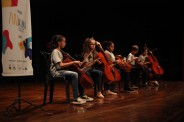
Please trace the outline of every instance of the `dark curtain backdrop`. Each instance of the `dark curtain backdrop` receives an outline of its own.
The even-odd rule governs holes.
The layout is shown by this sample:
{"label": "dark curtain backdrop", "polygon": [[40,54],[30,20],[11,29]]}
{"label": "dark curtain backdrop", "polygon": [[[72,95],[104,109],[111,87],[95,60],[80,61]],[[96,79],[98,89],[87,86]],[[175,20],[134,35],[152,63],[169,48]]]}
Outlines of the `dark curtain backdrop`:
{"label": "dark curtain backdrop", "polygon": [[131,49],[131,45],[136,44],[142,49],[145,43],[151,50],[157,48],[154,54],[165,71],[163,78],[165,80],[175,81],[178,80],[182,80],[182,76],[183,38],[183,20],[182,18],[183,14],[181,8],[181,3],[177,2],[178,1],[172,2],[125,2],[92,2],[66,1],[53,0],[49,1],[40,1],[30,0],[31,4],[32,31],[33,45],[33,58],[34,78],[39,81],[43,80],[45,68],[43,64],[43,60],[41,56],[39,51],[48,51],[47,47],[47,43],[51,41],[52,36],[55,34],[61,34],[67,37],[67,44],[64,50],[74,57],[76,54],[80,54],[82,50],[82,45],[86,37],[93,37],[97,40],[101,42],[105,40],[110,40],[114,41],[115,45],[115,54],[120,54],[123,56],[127,56]]}

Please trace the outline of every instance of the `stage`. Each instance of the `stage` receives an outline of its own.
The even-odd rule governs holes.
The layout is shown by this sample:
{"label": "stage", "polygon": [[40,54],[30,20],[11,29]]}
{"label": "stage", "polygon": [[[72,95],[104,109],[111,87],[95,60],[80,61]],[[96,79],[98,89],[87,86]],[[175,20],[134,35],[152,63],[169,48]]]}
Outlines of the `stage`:
{"label": "stage", "polygon": [[[165,81],[166,87],[162,85],[158,87],[148,87],[140,88],[135,92],[131,93],[127,93],[123,92],[123,89],[120,90],[117,88],[118,95],[111,95],[105,96],[105,99],[101,99],[95,98],[93,102],[88,102],[82,105],[74,105],[66,103],[65,88],[64,84],[56,80],[54,95],[54,102],[51,104],[48,103],[44,106],[42,106],[43,101],[44,89],[44,82],[37,82],[39,81],[29,82],[23,81],[21,84],[21,98],[40,107],[44,109],[44,110],[31,106],[26,110],[21,112],[17,112],[12,109],[8,114],[6,108],[14,102],[17,97],[18,91],[17,82],[13,81],[9,81],[7,82],[1,81],[0,90],[0,121],[3,122],[64,122],[62,121],[71,122],[109,122],[162,122],[179,122],[184,121],[184,82],[178,81]],[[90,90],[86,90],[86,94],[93,97],[93,89],[88,89]],[[21,109],[25,108],[27,105],[27,103],[22,102]],[[71,99],[72,97],[72,92],[70,87]],[[47,103],[49,100],[49,91],[48,96]]]}

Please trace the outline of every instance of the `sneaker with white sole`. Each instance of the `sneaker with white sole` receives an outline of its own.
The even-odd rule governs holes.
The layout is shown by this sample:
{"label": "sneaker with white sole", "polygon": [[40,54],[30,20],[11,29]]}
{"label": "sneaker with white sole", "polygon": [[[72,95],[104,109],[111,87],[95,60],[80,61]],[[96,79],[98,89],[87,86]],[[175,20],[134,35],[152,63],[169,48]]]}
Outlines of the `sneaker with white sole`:
{"label": "sneaker with white sole", "polygon": [[158,82],[156,80],[154,81],[152,82],[157,86],[159,86]]}
{"label": "sneaker with white sole", "polygon": [[98,92],[97,95],[97,97],[103,99],[104,97],[102,93],[100,92]]}
{"label": "sneaker with white sole", "polygon": [[88,102],[95,100],[93,98],[86,95],[84,95],[80,97],[82,99],[87,101]]}
{"label": "sneaker with white sole", "polygon": [[134,85],[132,85],[131,88],[134,89],[138,89],[138,87]]}
{"label": "sneaker with white sole", "polygon": [[79,97],[78,98],[73,100],[71,103],[74,104],[82,104],[86,103],[86,100],[84,100]]}
{"label": "sneaker with white sole", "polygon": [[128,93],[134,92],[136,91],[132,89],[128,87],[129,88],[124,88],[124,91]]}
{"label": "sneaker with white sole", "polygon": [[107,90],[106,93],[108,95],[116,95],[118,94],[109,90]]}

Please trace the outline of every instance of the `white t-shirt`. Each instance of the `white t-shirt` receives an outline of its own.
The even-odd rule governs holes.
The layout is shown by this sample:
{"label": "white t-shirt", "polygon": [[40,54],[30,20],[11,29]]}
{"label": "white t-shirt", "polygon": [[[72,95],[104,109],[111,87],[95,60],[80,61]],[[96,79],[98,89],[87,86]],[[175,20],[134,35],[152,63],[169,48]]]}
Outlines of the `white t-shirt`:
{"label": "white t-shirt", "polygon": [[51,60],[50,71],[52,76],[58,76],[59,74],[60,73],[56,70],[58,70],[62,68],[57,64],[62,61],[63,61],[63,54],[61,53],[62,52],[56,49],[54,49],[51,54]]}
{"label": "white t-shirt", "polygon": [[113,61],[114,63],[115,59],[115,55],[111,52],[107,50],[105,50],[105,53],[109,55],[107,56],[110,56],[112,62]]}
{"label": "white t-shirt", "polygon": [[145,62],[146,61],[147,55],[143,56],[144,55],[140,55],[138,59],[140,60],[138,61]]}
{"label": "white t-shirt", "polygon": [[[85,63],[89,64],[93,63],[97,54],[98,53],[91,53],[90,55],[86,53],[84,55],[84,59],[87,55],[88,57],[85,59]],[[94,67],[92,64],[91,66],[86,68],[85,70],[88,71],[89,69],[93,69]]]}
{"label": "white t-shirt", "polygon": [[[133,66],[135,66],[135,60],[133,60],[135,58],[135,55],[132,54],[132,53],[129,53],[127,57],[127,62],[132,61],[130,64]],[[133,61],[132,60],[133,60]]]}

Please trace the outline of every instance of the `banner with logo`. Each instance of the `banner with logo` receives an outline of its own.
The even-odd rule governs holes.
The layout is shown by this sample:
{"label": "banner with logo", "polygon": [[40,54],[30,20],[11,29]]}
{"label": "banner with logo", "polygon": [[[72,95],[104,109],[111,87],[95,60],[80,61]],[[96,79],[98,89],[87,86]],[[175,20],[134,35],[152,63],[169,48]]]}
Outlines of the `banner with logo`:
{"label": "banner with logo", "polygon": [[32,60],[32,35],[31,20],[30,5],[30,1],[28,0],[1,0],[2,4],[2,76],[28,76],[33,75]]}

